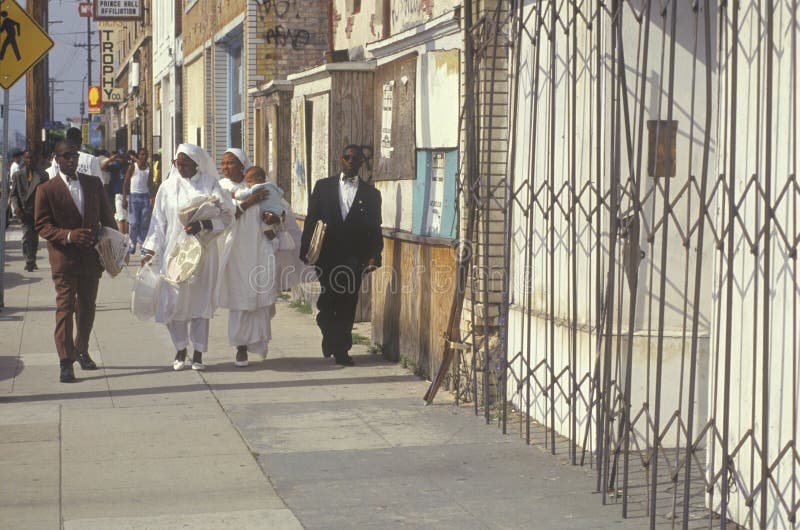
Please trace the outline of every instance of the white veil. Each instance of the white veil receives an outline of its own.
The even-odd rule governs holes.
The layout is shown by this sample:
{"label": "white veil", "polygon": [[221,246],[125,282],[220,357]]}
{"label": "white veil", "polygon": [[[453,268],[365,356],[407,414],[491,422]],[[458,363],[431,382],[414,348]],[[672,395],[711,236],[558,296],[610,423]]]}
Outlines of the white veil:
{"label": "white veil", "polygon": [[[213,161],[209,155],[200,147],[196,145],[186,143],[180,145],[176,152],[176,158],[179,153],[183,153],[197,164],[197,173],[195,177],[207,181],[209,185],[219,180],[219,174]],[[167,177],[167,181],[175,177],[181,178],[180,174],[176,166],[173,164]]]}
{"label": "white veil", "polygon": [[230,153],[237,157],[243,166],[243,173],[253,166],[249,158],[245,152],[241,149],[237,148],[230,148],[225,151],[225,153]]}

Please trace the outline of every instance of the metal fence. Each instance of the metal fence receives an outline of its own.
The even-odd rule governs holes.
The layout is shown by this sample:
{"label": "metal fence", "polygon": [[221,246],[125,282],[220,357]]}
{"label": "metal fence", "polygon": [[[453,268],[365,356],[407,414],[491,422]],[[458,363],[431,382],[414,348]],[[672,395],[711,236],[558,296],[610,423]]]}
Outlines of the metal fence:
{"label": "metal fence", "polygon": [[[798,185],[796,181],[798,0],[721,3],[665,1],[497,0],[465,3],[465,85],[462,235],[473,245],[467,301],[473,350],[459,395],[470,398],[486,418],[581,465],[593,465],[603,503],[620,503],[624,516],[647,516],[651,527],[667,522],[680,527],[794,527],[800,503],[800,455],[797,450],[798,384]],[[490,305],[499,296],[497,318],[478,308]],[[484,399],[494,379],[501,400]],[[491,266],[497,254],[502,264]]]}

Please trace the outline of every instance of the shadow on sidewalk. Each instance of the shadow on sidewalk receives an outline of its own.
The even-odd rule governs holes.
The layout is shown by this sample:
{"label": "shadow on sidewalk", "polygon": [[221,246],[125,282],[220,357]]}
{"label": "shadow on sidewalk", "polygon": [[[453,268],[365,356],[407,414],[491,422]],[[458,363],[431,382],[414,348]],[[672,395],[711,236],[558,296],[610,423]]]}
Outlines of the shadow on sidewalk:
{"label": "shadow on sidewalk", "polygon": [[[280,357],[272,359],[268,357],[266,361],[261,363],[255,365],[262,364],[264,369],[282,372],[309,371],[333,371],[345,369],[345,367],[335,364],[332,357],[327,359],[321,356],[317,357]],[[394,366],[397,364],[375,355],[353,355],[352,357],[355,363],[355,368],[370,366]],[[241,371],[241,368],[235,368],[228,371]]]}
{"label": "shadow on sidewalk", "polygon": [[[381,384],[403,382],[419,382],[418,378],[410,374],[399,376],[365,377],[357,377],[330,379],[312,379],[281,381],[272,381],[237,383],[199,383],[187,385],[126,389],[63,393],[40,394],[0,397],[0,403],[42,402],[47,401],[57,401],[115,396],[137,396],[159,394],[173,394],[180,393],[231,390],[255,390],[312,387],[367,384]],[[78,377],[77,383],[70,383],[71,387],[90,378]]]}
{"label": "shadow on sidewalk", "polygon": [[24,362],[16,356],[4,356],[0,356],[0,381],[13,378],[24,370]]}
{"label": "shadow on sidewalk", "polygon": [[24,276],[21,274],[6,270],[4,274],[4,288],[12,288],[26,285],[41,282],[42,278],[38,276]]}

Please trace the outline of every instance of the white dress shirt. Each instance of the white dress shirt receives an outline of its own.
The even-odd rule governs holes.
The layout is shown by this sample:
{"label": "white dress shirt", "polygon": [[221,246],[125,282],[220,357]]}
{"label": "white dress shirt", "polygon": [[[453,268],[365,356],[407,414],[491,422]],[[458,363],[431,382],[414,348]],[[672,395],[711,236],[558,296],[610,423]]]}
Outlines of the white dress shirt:
{"label": "white dress shirt", "polygon": [[346,218],[353,203],[358,188],[359,180],[358,175],[351,179],[346,179],[344,173],[340,173],[339,184],[339,190],[340,206],[343,220]]}
{"label": "white dress shirt", "polygon": [[59,175],[63,181],[67,186],[71,196],[82,218],[84,215],[84,199],[81,185],[79,179],[73,180],[68,179],[66,175],[60,172]]}

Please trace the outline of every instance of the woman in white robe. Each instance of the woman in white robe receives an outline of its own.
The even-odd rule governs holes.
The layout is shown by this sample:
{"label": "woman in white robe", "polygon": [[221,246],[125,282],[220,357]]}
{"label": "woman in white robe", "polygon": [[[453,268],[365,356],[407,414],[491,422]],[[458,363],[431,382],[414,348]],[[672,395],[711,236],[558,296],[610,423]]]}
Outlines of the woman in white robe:
{"label": "woman in white robe", "polygon": [[[200,147],[190,144],[181,144],[178,149],[173,165],[167,178],[158,189],[153,210],[151,224],[143,248],[147,254],[142,261],[143,265],[155,255],[163,277],[167,272],[167,259],[174,245],[184,239],[186,234],[201,234],[206,239],[220,234],[229,227],[234,217],[234,207],[228,195],[220,186],[218,173],[212,160]],[[216,242],[205,245],[202,262],[193,277],[182,283],[163,282],[155,316],[156,322],[166,324],[177,353],[173,363],[174,370],[182,370],[186,364],[187,348],[190,340],[194,348],[192,369],[203,370],[202,354],[208,347],[209,322],[215,310],[214,292],[217,284],[219,265],[219,251]],[[183,226],[179,219],[180,210],[199,197],[214,195],[220,198],[221,214],[216,218]]]}
{"label": "woman in white robe", "polygon": [[224,239],[216,298],[218,306],[229,308],[228,332],[230,345],[236,347],[235,365],[241,367],[248,366],[248,352],[259,354],[262,359],[266,358],[271,332],[271,320],[275,313],[275,304],[279,292],[296,284],[304,266],[297,257],[301,234],[289,204],[284,201],[286,216],[278,231],[278,237],[271,240],[263,234],[262,217],[257,206],[258,202],[267,196],[268,191],[238,202],[233,196],[236,192],[246,188],[244,173],[252,166],[246,154],[241,149],[230,149],[223,155],[222,168],[224,177],[220,182],[221,186],[230,193],[231,198],[237,209],[236,220]]}

